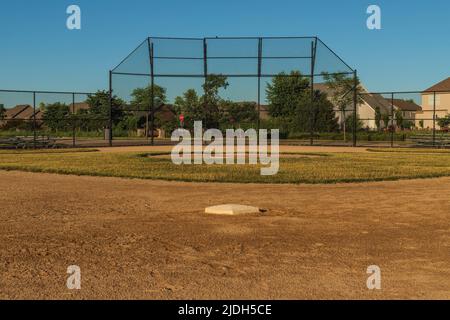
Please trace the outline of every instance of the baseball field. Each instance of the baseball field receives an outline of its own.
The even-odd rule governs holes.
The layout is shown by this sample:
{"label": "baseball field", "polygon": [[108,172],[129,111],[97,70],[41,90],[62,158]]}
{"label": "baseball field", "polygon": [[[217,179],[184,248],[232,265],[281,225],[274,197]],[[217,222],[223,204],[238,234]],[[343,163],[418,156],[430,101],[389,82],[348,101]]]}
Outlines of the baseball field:
{"label": "baseball field", "polygon": [[[0,299],[56,298],[69,299],[107,299],[120,298],[133,299],[353,299],[450,298],[450,258],[448,254],[450,247],[450,152],[445,150],[405,149],[369,149],[283,146],[281,150],[279,174],[272,176],[260,176],[259,165],[175,165],[170,161],[170,147],[139,147],[100,149],[70,149],[39,151],[0,150]],[[226,203],[248,204],[265,209],[261,214],[237,216],[211,216],[204,213],[204,207]],[[82,273],[82,290],[69,291],[66,286],[68,265],[79,265]],[[368,290],[366,269],[370,264],[381,267],[382,290]]]}

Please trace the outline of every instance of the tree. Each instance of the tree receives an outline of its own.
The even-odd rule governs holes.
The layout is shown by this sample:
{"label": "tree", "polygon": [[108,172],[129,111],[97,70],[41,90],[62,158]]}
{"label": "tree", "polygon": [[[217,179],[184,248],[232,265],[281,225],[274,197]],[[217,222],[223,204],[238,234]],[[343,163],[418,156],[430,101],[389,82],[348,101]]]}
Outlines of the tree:
{"label": "tree", "polygon": [[314,120],[313,124],[315,131],[320,132],[333,132],[338,131],[339,127],[338,123],[334,109],[334,105],[329,101],[327,95],[324,93],[319,91],[315,91],[314,103],[313,107],[314,113]]}
{"label": "tree", "polygon": [[205,118],[204,110],[201,106],[200,99],[197,94],[197,92],[193,89],[189,89],[184,93],[182,97],[178,96],[175,100],[175,112],[179,115],[183,115],[185,119],[184,122],[187,129],[193,129],[194,121],[201,120]]}
{"label": "tree", "polygon": [[230,85],[227,81],[227,77],[222,75],[216,75],[212,74],[207,76],[203,85],[204,94],[201,99],[201,103],[203,110],[204,117],[203,118],[203,125],[207,128],[218,128],[221,116],[220,104],[224,101],[219,95],[220,89],[225,89]]}
{"label": "tree", "polygon": [[[110,111],[109,92],[99,90],[94,94],[89,96],[86,102],[89,106],[89,111],[86,113],[91,116],[92,120],[102,120],[102,125],[97,126],[100,128],[105,126],[104,123],[109,117]],[[123,108],[124,103],[121,99],[114,95],[111,99],[111,117],[113,124],[117,124],[123,117],[124,113]]]}
{"label": "tree", "polygon": [[70,127],[70,123],[69,119],[70,115],[70,108],[68,105],[58,102],[57,103],[49,104],[45,105],[42,119],[44,124],[49,130],[54,131],[66,131]]}
{"label": "tree", "polygon": [[[146,111],[151,111],[151,103],[152,91],[151,85],[144,88],[140,88],[134,89],[131,95],[133,98],[131,102],[133,109],[141,110]],[[154,103],[155,109],[162,105],[166,103],[166,89],[158,85],[154,85],[153,93],[154,99]]]}
{"label": "tree", "polygon": [[[346,123],[346,127],[351,131],[353,131],[354,125],[354,114],[351,114],[351,115],[347,117],[345,121]],[[360,120],[358,115],[356,115],[356,130],[354,131],[359,131],[363,128],[364,123]]]}
{"label": "tree", "polygon": [[3,120],[5,117],[6,110],[4,106],[4,104],[0,104],[0,120]]}
{"label": "tree", "polygon": [[322,73],[323,77],[328,88],[330,88],[331,93],[329,97],[334,106],[336,106],[341,113],[343,121],[342,122],[342,127],[344,134],[344,141],[346,141],[346,136],[347,120],[347,111],[353,111],[354,107],[354,91],[356,90],[357,103],[363,103],[361,95],[363,89],[360,84],[359,78],[356,78],[356,89],[355,86],[355,78],[350,78],[344,74],[336,74]]}
{"label": "tree", "polygon": [[384,113],[382,114],[382,118],[384,125],[384,127],[387,128],[390,126],[391,117],[390,116],[388,113]]}
{"label": "tree", "polygon": [[404,128],[404,119],[402,111],[399,109],[395,111],[395,118],[397,127],[401,129],[402,131]]}
{"label": "tree", "polygon": [[380,108],[377,106],[375,109],[375,124],[377,128],[378,131],[382,130],[381,129],[381,124],[382,116]]}
{"label": "tree", "polygon": [[424,129],[424,120],[420,120],[419,123],[420,128],[423,129]]}
{"label": "tree", "polygon": [[[156,110],[162,105],[166,103],[166,89],[158,85],[153,85],[153,92],[151,84],[144,88],[138,88],[134,90],[131,95],[133,98],[131,102],[131,105],[134,110],[141,110],[146,112],[144,123],[145,127],[146,135],[148,137],[149,129],[148,123],[152,116],[151,111],[152,105],[155,109],[153,112],[153,117],[155,117]],[[142,122],[142,119],[139,119],[139,122]],[[152,102],[152,94],[153,96],[153,105]]]}
{"label": "tree", "polygon": [[203,87],[204,93],[200,98],[194,89],[187,90],[183,95],[176,98],[175,101],[175,108],[177,113],[184,115],[186,128],[191,129],[193,128],[194,121],[202,121],[204,128],[217,128],[223,115],[221,106],[224,104],[224,100],[219,96],[220,89],[225,89],[229,86],[226,76],[220,75],[209,75],[205,80]]}
{"label": "tree", "polygon": [[309,80],[302,76],[299,71],[293,71],[288,75],[283,72],[274,77],[271,83],[268,84],[266,89],[267,99],[269,102],[269,107],[268,111],[270,116],[275,117],[290,118],[294,117],[299,105],[304,105],[304,103],[310,93],[308,89],[310,86]]}
{"label": "tree", "polygon": [[227,123],[238,124],[256,122],[258,118],[257,106],[255,102],[239,102],[241,103],[230,101],[223,101],[220,105],[222,117],[221,119],[221,123]]}
{"label": "tree", "polygon": [[333,108],[333,104],[329,101],[324,93],[317,91],[314,92],[313,104],[311,106],[311,92],[310,81],[302,76],[300,72],[296,71],[292,71],[289,75],[282,73],[274,77],[271,83],[269,83],[266,90],[269,103],[269,113],[273,118],[278,118],[293,130],[300,132],[309,132],[312,125],[314,130],[323,131],[332,131],[337,130],[337,120]]}
{"label": "tree", "polygon": [[437,120],[437,124],[440,126],[438,127],[444,128],[448,128],[450,125],[450,115],[446,115],[445,117],[439,118]]}

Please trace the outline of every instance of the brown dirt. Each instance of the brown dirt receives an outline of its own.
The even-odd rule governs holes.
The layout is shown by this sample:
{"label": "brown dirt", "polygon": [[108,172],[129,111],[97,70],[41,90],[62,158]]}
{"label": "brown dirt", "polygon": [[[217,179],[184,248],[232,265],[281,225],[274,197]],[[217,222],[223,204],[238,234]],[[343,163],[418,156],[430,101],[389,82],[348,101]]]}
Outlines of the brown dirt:
{"label": "brown dirt", "polygon": [[[449,200],[450,178],[359,184],[319,185],[251,185],[186,183],[69,176],[15,172],[0,172],[0,298],[79,299],[85,298],[190,299],[312,299],[360,298],[365,299],[405,298],[450,298],[450,204]],[[232,202],[259,206],[269,210],[266,214],[234,217],[208,216],[202,212],[206,206]],[[82,289],[76,292],[66,289],[66,268],[74,263],[82,268]],[[382,291],[369,291],[366,287],[366,268],[373,264],[380,265],[382,272]]]}

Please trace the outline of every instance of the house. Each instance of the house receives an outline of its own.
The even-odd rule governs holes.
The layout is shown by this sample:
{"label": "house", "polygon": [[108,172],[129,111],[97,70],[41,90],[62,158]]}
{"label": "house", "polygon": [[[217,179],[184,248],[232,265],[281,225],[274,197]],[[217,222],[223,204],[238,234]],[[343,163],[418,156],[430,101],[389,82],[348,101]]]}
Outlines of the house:
{"label": "house", "polygon": [[[423,122],[423,127],[429,129],[433,128],[433,110],[437,118],[445,117],[446,115],[450,114],[450,77],[442,81],[425,90],[421,93],[422,103],[422,112],[418,113],[416,119],[416,126],[421,127],[421,122]],[[439,127],[436,122],[436,128],[439,129]]]}
{"label": "house", "polygon": [[[363,88],[360,101],[358,102],[357,109],[357,113],[360,120],[363,124],[363,127],[372,130],[377,130],[376,119],[376,110],[378,109],[381,114],[391,114],[391,102],[384,98],[382,95],[378,94],[369,93],[366,89]],[[337,105],[334,110],[339,124],[342,125],[345,119],[353,114],[353,105],[352,105],[341,111]],[[326,94],[330,102],[333,95],[333,90],[324,83],[316,83],[314,86],[315,90],[318,90]]]}
{"label": "house", "polygon": [[[269,111],[269,106],[267,105],[262,105],[262,103],[259,107],[259,116],[261,120],[268,120],[270,118]],[[256,106],[257,108],[257,105]]]}
{"label": "house", "polygon": [[418,105],[412,100],[394,99],[393,102],[395,111],[396,110],[400,110],[404,121],[407,122],[412,122],[415,127],[416,123],[416,116],[417,114],[422,112],[422,108]]}
{"label": "house", "polygon": [[7,108],[3,114],[2,118],[0,121],[0,127],[7,129],[10,128],[29,127],[33,123],[34,119],[38,120],[42,120],[42,112],[37,108],[36,113],[33,107],[29,105],[18,105],[12,108]]}
{"label": "house", "polygon": [[82,113],[85,111],[89,110],[90,106],[88,103],[84,102],[80,102],[78,103],[70,104],[69,106],[71,112],[76,114],[81,113]]}

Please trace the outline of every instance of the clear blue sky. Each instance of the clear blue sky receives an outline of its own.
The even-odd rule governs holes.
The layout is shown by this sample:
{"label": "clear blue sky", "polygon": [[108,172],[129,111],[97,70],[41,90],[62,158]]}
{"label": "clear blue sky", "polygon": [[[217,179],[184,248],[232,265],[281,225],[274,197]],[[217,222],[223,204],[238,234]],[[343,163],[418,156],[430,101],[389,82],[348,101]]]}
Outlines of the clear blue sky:
{"label": "clear blue sky", "polygon": [[[361,78],[368,89],[373,91],[398,90],[422,90],[441,80],[450,76],[450,18],[450,2],[446,0],[413,1],[401,0],[380,1],[350,0],[343,1],[327,0],[304,1],[230,0],[225,1],[201,0],[166,0],[162,1],[136,0],[123,1],[119,0],[37,0],[2,0],[0,7],[0,89],[68,90],[89,91],[107,88],[107,71],[112,68],[147,36],[177,36],[184,37],[223,36],[290,36],[317,35],[340,55],[351,66],[358,70]],[[66,7],[71,4],[80,5],[82,12],[82,31],[70,31],[66,29]],[[371,4],[378,4],[382,10],[382,31],[371,31],[366,28],[366,9]]]}

